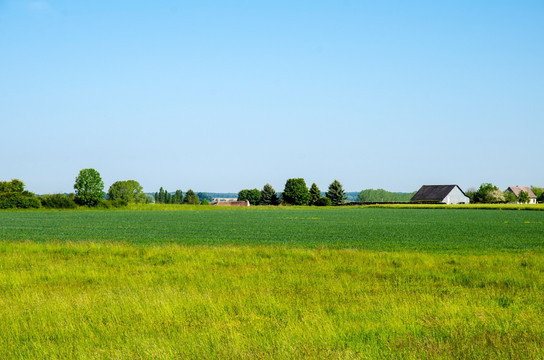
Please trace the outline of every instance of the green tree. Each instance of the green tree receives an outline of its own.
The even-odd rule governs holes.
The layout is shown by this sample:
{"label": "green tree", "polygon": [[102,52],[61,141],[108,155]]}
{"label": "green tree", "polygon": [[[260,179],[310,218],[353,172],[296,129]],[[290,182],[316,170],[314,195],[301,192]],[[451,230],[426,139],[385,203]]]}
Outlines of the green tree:
{"label": "green tree", "polygon": [[320,190],[315,183],[312,183],[312,184],[309,191],[310,195],[309,201],[309,205],[315,205],[318,200],[323,196],[321,196],[321,192]]}
{"label": "green tree", "polygon": [[537,197],[537,200],[540,201],[542,201],[538,199],[544,198],[544,189],[539,187],[533,186],[531,186],[531,189],[536,197]]}
{"label": "green tree", "polygon": [[123,200],[127,202],[145,202],[146,198],[141,185],[137,181],[133,180],[127,180],[125,181],[118,181],[112,184],[109,189],[107,195],[109,200]]}
{"label": "green tree", "polygon": [[200,201],[198,197],[193,190],[189,189],[186,193],[184,200],[184,203],[189,204],[195,205],[200,204]]}
{"label": "green tree", "polygon": [[276,192],[273,187],[269,184],[266,184],[261,191],[261,195],[259,203],[259,205],[277,205],[279,204],[279,200]]}
{"label": "green tree", "polygon": [[503,194],[504,198],[506,203],[515,203],[517,202],[517,198],[513,192],[509,191],[504,191]]}
{"label": "green tree", "polygon": [[9,182],[0,182],[0,209],[19,208],[37,208],[41,207],[41,202],[34,194],[30,192],[25,190],[25,186],[23,182],[17,179],[14,179]]}
{"label": "green tree", "polygon": [[175,204],[182,204],[184,199],[183,193],[182,190],[178,190],[180,189],[176,190],[173,196],[172,197],[172,203]]}
{"label": "green tree", "polygon": [[307,205],[310,198],[310,194],[303,178],[293,178],[287,180],[285,186],[284,190],[282,194],[282,201],[288,204],[295,205]]}
{"label": "green tree", "polygon": [[198,192],[197,195],[199,198],[201,202],[205,199],[209,202],[213,200],[213,197],[204,192]]}
{"label": "green tree", "polygon": [[156,198],[156,202],[159,203],[164,203],[165,201],[165,192],[163,188],[164,187],[160,187],[159,194],[158,192],[158,197]]}
{"label": "green tree", "polygon": [[258,205],[261,197],[261,193],[260,190],[256,189],[244,189],[239,191],[237,200],[240,201],[249,201],[251,205]]}
{"label": "green tree", "polygon": [[526,192],[522,190],[522,191],[519,192],[518,198],[518,202],[522,204],[529,203],[530,199],[528,192]]}
{"label": "green tree", "polygon": [[347,197],[346,193],[343,189],[342,185],[338,180],[334,180],[329,186],[328,191],[326,194],[327,198],[331,199],[331,203],[335,206],[344,203]]}
{"label": "green tree", "polygon": [[490,183],[483,183],[476,192],[470,202],[479,203],[488,203],[499,202],[497,198],[498,194],[497,191],[499,190],[498,187]]}
{"label": "green tree", "polygon": [[201,201],[201,205],[209,205],[209,201],[205,198]]}
{"label": "green tree", "polygon": [[22,193],[26,191],[24,189],[25,187],[24,183],[20,180],[16,179],[13,179],[9,182],[0,182],[0,193]]}
{"label": "green tree", "polygon": [[79,205],[95,206],[102,200],[105,194],[103,190],[105,188],[99,172],[91,168],[86,169],[82,169],[77,177],[76,177],[74,186],[75,192],[75,200]]}

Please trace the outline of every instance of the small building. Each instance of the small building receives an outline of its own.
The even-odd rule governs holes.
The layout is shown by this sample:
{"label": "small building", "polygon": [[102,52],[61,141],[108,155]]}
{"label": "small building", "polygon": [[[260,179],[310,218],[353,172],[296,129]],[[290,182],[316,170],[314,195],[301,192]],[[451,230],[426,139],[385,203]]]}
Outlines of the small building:
{"label": "small building", "polygon": [[236,199],[228,201],[220,200],[219,200],[211,202],[210,205],[223,206],[250,206],[250,202],[248,200],[242,201],[237,201],[237,199]]}
{"label": "small building", "polygon": [[529,203],[532,204],[536,204],[537,202],[537,198],[535,194],[533,192],[530,187],[524,186],[511,186],[506,189],[506,192],[510,192],[512,193],[518,198],[521,191],[522,191],[526,192],[529,196]]}
{"label": "small building", "polygon": [[411,199],[412,202],[441,202],[447,204],[468,204],[470,201],[469,197],[464,193],[458,185],[423,185],[418,191]]}

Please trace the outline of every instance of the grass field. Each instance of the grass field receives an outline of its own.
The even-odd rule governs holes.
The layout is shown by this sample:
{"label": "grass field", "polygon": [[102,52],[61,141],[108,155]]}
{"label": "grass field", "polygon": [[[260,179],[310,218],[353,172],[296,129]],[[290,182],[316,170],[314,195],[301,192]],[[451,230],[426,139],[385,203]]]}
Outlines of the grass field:
{"label": "grass field", "polygon": [[262,210],[240,209],[174,211],[46,211],[0,212],[0,238],[4,240],[47,242],[52,241],[119,241],[140,245],[180,244],[187,245],[277,245],[310,248],[322,247],[367,249],[381,251],[430,251],[464,253],[470,254],[503,251],[524,251],[543,248],[544,242],[544,213],[539,211],[445,210],[413,209],[352,208],[332,208],[328,209],[266,209]]}
{"label": "grass field", "polygon": [[0,212],[0,358],[39,359],[66,358],[110,359],[241,358],[323,358],[482,359],[497,358],[530,359],[544,358],[544,301],[544,228],[542,212],[523,211],[333,208],[329,209],[266,209],[201,211],[46,211]]}

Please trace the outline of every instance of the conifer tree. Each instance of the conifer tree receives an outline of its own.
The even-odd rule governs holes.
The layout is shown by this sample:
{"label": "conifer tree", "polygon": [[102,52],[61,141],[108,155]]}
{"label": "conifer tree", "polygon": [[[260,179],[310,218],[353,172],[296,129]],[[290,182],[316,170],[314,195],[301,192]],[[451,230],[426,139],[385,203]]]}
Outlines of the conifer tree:
{"label": "conifer tree", "polygon": [[326,197],[330,199],[332,204],[336,206],[341,204],[346,200],[347,196],[341,184],[338,180],[334,180],[329,186],[328,192],[326,193]]}
{"label": "conifer tree", "polygon": [[269,184],[265,184],[261,192],[261,196],[260,198],[259,205],[277,205],[279,204],[279,200],[276,192],[273,187]]}
{"label": "conifer tree", "polygon": [[309,205],[315,205],[315,204],[321,197],[321,192],[320,190],[315,183],[312,183],[312,185],[310,189],[310,196]]}

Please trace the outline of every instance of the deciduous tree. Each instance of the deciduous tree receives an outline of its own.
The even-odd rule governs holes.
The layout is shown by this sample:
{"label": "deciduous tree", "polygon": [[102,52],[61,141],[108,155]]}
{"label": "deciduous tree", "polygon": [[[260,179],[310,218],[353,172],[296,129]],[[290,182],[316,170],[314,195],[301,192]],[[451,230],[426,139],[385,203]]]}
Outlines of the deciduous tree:
{"label": "deciduous tree", "polygon": [[186,193],[184,200],[184,203],[189,204],[195,205],[200,204],[200,201],[198,197],[193,190],[189,189]]}
{"label": "deciduous tree", "polygon": [[251,205],[258,205],[261,197],[261,192],[257,189],[244,189],[238,192],[238,201],[249,201]]}
{"label": "deciduous tree", "polygon": [[172,197],[172,203],[175,204],[182,204],[184,199],[183,193],[182,190],[178,190],[180,189],[176,190],[173,196]]}
{"label": "deciduous tree", "polygon": [[75,192],[75,200],[79,205],[96,206],[104,196],[104,185],[99,172],[91,168],[86,169],[82,169],[77,177],[76,177],[74,186]]}
{"label": "deciduous tree", "polygon": [[284,190],[282,194],[282,201],[288,204],[297,205],[307,205],[309,201],[310,195],[309,191],[303,178],[293,178],[287,180],[285,186]]}
{"label": "deciduous tree", "polygon": [[124,181],[117,181],[111,185],[108,191],[108,199],[113,200],[123,200],[127,202],[145,202],[146,200],[145,195],[142,190],[143,190],[142,186],[138,182],[134,180],[128,180]]}
{"label": "deciduous tree", "polygon": [[522,204],[529,203],[530,199],[528,192],[521,190],[518,195],[518,202]]}

